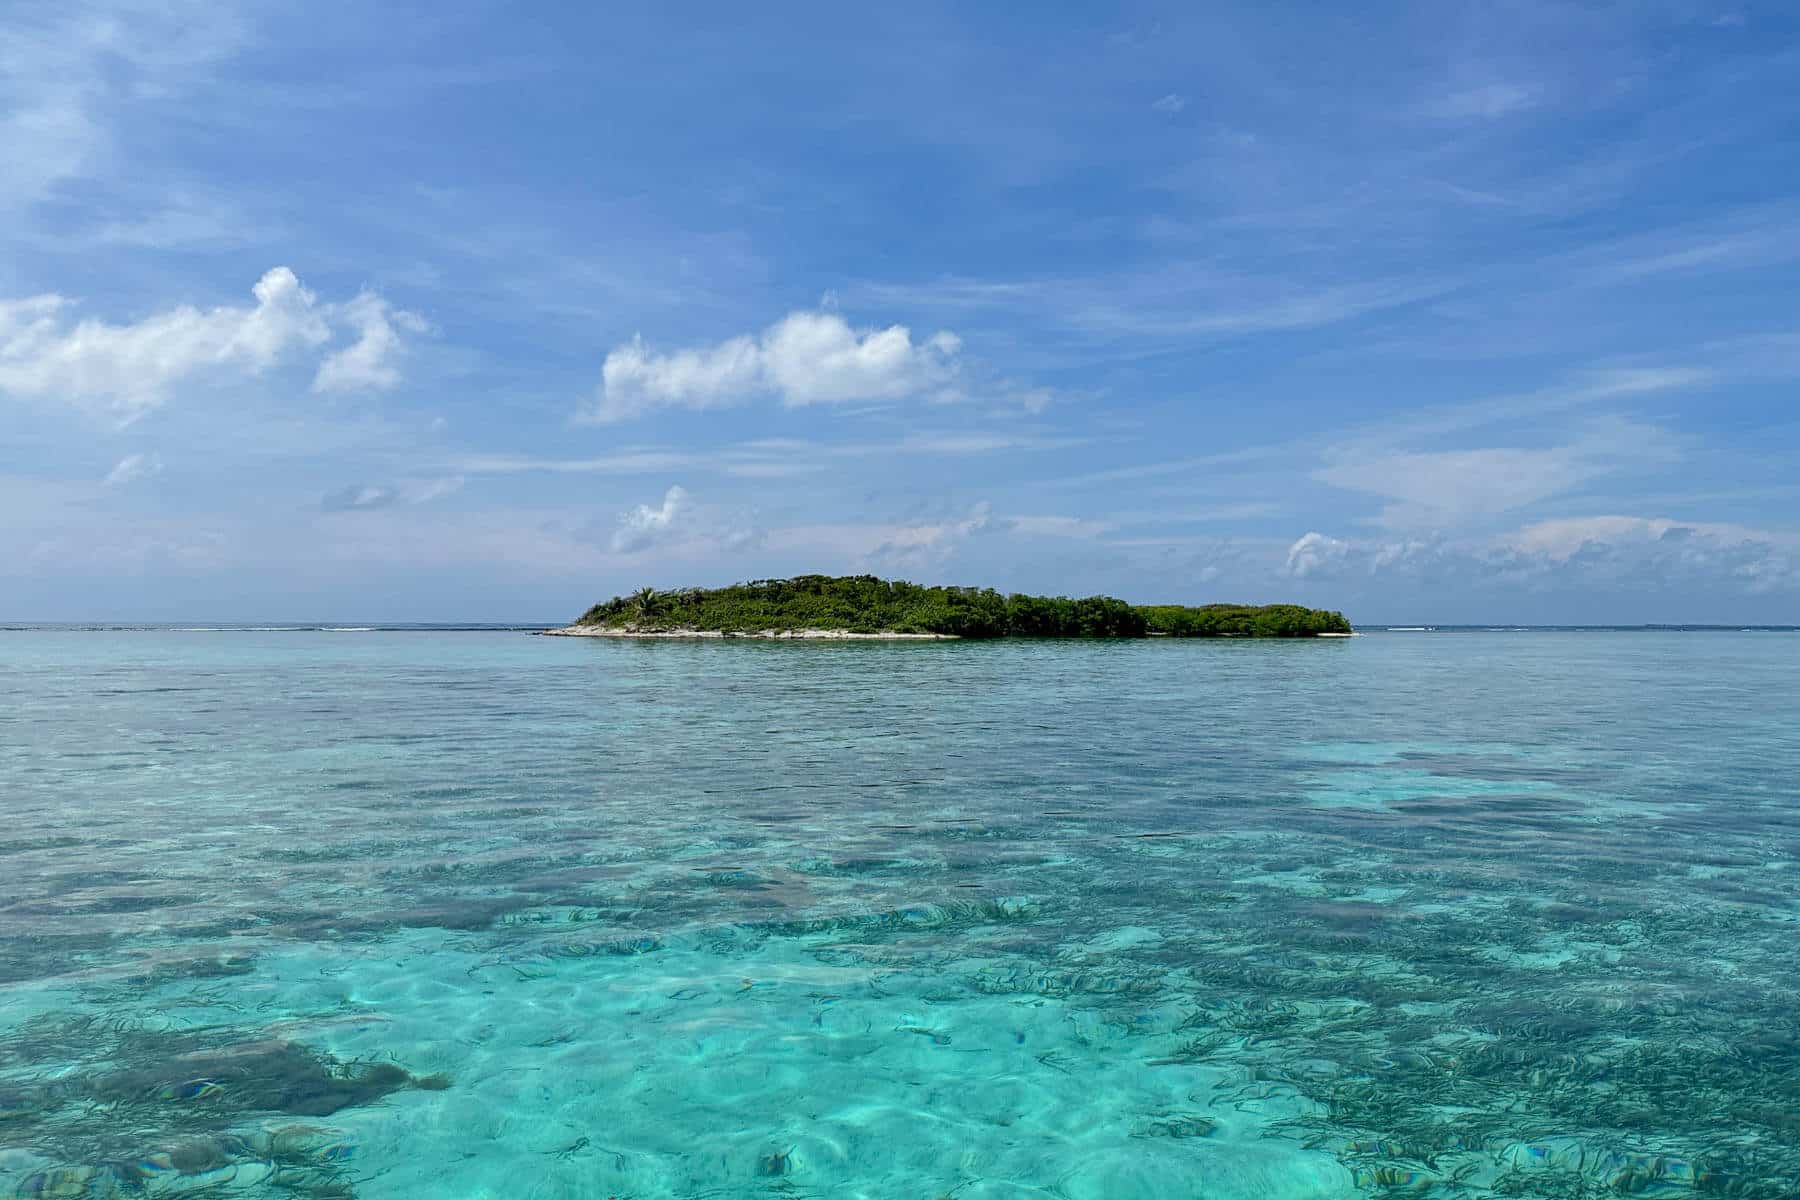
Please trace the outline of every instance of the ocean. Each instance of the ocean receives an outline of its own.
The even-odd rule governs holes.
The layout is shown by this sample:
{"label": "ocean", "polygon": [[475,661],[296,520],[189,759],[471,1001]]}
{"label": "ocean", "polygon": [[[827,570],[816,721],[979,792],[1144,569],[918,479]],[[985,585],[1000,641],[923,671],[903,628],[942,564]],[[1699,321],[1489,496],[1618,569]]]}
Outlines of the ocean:
{"label": "ocean", "polygon": [[518,632],[348,629],[15,629],[0,640],[0,1196],[443,1198],[861,1197],[986,1199],[1800,1196],[1800,632],[1425,631],[1306,642],[689,643],[537,638]]}

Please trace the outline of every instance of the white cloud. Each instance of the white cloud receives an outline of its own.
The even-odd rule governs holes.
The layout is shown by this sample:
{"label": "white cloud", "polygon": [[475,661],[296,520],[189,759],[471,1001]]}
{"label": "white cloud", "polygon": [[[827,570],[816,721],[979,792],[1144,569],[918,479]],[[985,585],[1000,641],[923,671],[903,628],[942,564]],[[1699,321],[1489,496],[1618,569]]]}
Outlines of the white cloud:
{"label": "white cloud", "polygon": [[457,492],[465,485],[465,479],[461,476],[449,476],[440,478],[416,481],[404,486],[403,494],[410,503],[425,503]]}
{"label": "white cloud", "polygon": [[744,404],[770,394],[789,407],[898,399],[946,389],[954,376],[961,339],[946,330],[916,343],[906,326],[858,330],[833,311],[794,312],[756,337],[738,336],[713,346],[660,354],[649,351],[639,337],[609,353],[603,365],[601,386],[593,403],[578,414],[578,419],[596,423],[616,422],[666,408],[705,410]]}
{"label": "white cloud", "polygon": [[608,354],[603,365],[601,391],[596,405],[583,418],[598,423],[621,420],[660,408],[711,409],[743,403],[763,389],[761,352],[755,340],[741,336],[707,349],[680,351],[664,357],[647,352],[640,337]]}
{"label": "white cloud", "polygon": [[823,471],[825,467],[824,463],[794,461],[790,462],[743,462],[726,465],[723,472],[735,478],[766,480],[794,478]]}
{"label": "white cloud", "polygon": [[1314,473],[1316,478],[1333,486],[1392,499],[1379,519],[1389,526],[1454,526],[1466,520],[1521,507],[1566,491],[1596,474],[1599,468],[1572,448],[1529,449],[1490,448],[1426,453],[1389,452],[1337,464]]}
{"label": "white cloud", "polygon": [[1638,542],[1658,540],[1671,529],[1680,527],[1674,521],[1617,516],[1546,520],[1525,526],[1504,538],[1501,543],[1523,553],[1539,554],[1556,561],[1567,561],[1586,546],[1597,543]]}
{"label": "white cloud", "polygon": [[321,508],[331,512],[368,511],[404,504],[422,504],[459,491],[466,481],[460,475],[447,477],[411,480],[396,484],[363,484],[353,485],[328,494],[321,499]]}
{"label": "white cloud", "polygon": [[1493,120],[1536,106],[1540,98],[1537,89],[1516,83],[1498,82],[1462,90],[1445,97],[1433,108],[1433,114],[1441,118],[1455,120],[1475,118]]}
{"label": "white cloud", "polygon": [[1341,446],[1330,453],[1333,463],[1313,473],[1321,482],[1390,500],[1377,520],[1393,528],[1449,528],[1527,506],[1569,492],[1592,479],[1632,467],[1666,463],[1676,458],[1672,441],[1661,429],[1625,420],[1596,421],[1565,445],[1535,448],[1493,447],[1436,451],[1407,451],[1378,446]]}
{"label": "white cloud", "polygon": [[915,345],[906,326],[897,325],[858,333],[837,313],[792,313],[763,336],[764,365],[776,390],[789,405],[897,399],[940,386],[947,381],[948,364],[961,349],[960,338],[945,330]]}
{"label": "white cloud", "polygon": [[399,497],[397,490],[389,485],[352,485],[322,497],[321,507],[328,511],[363,511],[387,507],[398,503]]}
{"label": "white cloud", "polygon": [[1437,552],[1438,543],[1415,539],[1380,541],[1348,541],[1329,537],[1316,532],[1308,532],[1289,547],[1286,557],[1286,571],[1295,578],[1328,577],[1342,573],[1351,568],[1364,569],[1372,573],[1414,561]]}
{"label": "white cloud", "polygon": [[678,485],[673,485],[667,491],[660,506],[656,507],[641,504],[622,515],[609,545],[614,553],[637,553],[647,549],[666,538],[690,508],[689,493]]}
{"label": "white cloud", "polygon": [[1036,516],[1015,516],[1007,518],[1007,524],[1014,533],[1030,537],[1046,537],[1076,539],[1094,539],[1110,531],[1114,526],[1109,522],[1066,516],[1040,515]]}
{"label": "white cloud", "polygon": [[1289,549],[1286,558],[1286,565],[1289,573],[1299,578],[1330,574],[1343,565],[1349,556],[1349,543],[1311,531],[1298,538]]}
{"label": "white cloud", "polygon": [[400,330],[416,334],[426,333],[430,326],[417,314],[395,308],[379,295],[365,292],[338,308],[334,312],[357,331],[357,340],[350,345],[327,356],[317,371],[313,384],[314,392],[381,390],[395,387],[402,378],[395,361],[404,352]]}
{"label": "white cloud", "polygon": [[603,456],[581,459],[546,459],[504,455],[483,455],[461,458],[454,463],[457,469],[477,474],[506,474],[530,472],[543,472],[559,474],[644,474],[712,464],[706,453],[650,448],[633,448]]}
{"label": "white cloud", "polygon": [[873,563],[893,568],[924,568],[944,563],[963,542],[989,525],[991,505],[983,500],[973,506],[966,516],[959,519],[892,527],[884,530],[882,539],[867,556]]}
{"label": "white cloud", "polygon": [[472,474],[506,474],[532,472],[563,474],[652,474],[679,471],[721,472],[738,478],[775,479],[817,473],[851,460],[909,455],[959,456],[1069,447],[1085,444],[1087,439],[1027,433],[941,432],[910,433],[894,441],[827,444],[789,439],[759,439],[718,447],[682,449],[666,446],[624,446],[608,454],[578,459],[563,459],[491,454],[457,457],[446,464],[449,468]]}
{"label": "white cloud", "polygon": [[[997,433],[978,431],[959,432],[945,431],[941,432],[918,432],[909,434],[891,449],[912,453],[955,455],[978,455],[1005,451],[1067,448],[1086,444],[1087,438],[1049,436],[1031,433]],[[888,452],[889,447],[870,447],[868,452]]]}
{"label": "white cloud", "polygon": [[1756,529],[1728,523],[1683,522],[1668,518],[1645,518],[1611,515],[1535,522],[1495,541],[1498,548],[1519,557],[1608,579],[1641,579],[1653,587],[1673,579],[1698,579],[1716,582],[1734,582],[1751,593],[1800,587],[1800,533]]}
{"label": "white cloud", "polygon": [[110,488],[121,487],[139,480],[154,477],[163,471],[162,457],[154,452],[131,454],[121,459],[103,480],[103,486]]}
{"label": "white cloud", "polygon": [[269,370],[295,351],[316,350],[331,341],[333,323],[346,323],[358,332],[357,342],[325,358],[313,385],[320,390],[390,387],[400,379],[393,362],[401,347],[398,330],[423,331],[423,320],[367,293],[343,305],[320,304],[290,268],[279,266],[265,273],[252,289],[254,304],[201,309],[184,305],[122,325],[90,319],[70,324],[64,316],[74,303],[53,294],[0,302],[0,394],[60,400],[128,424],[160,406],[176,386],[212,376],[257,375]]}
{"label": "white cloud", "polygon": [[1622,588],[1649,592],[1682,585],[1756,593],[1800,588],[1800,533],[1661,518],[1603,515],[1536,522],[1492,536],[1461,540],[1411,539],[1341,539],[1310,531],[1290,545],[1285,566],[1295,578],[1337,578],[1399,574],[1414,579],[1463,585],[1499,585],[1532,588]]}
{"label": "white cloud", "polygon": [[165,3],[106,6],[102,9],[73,5],[12,6],[0,26],[0,146],[5,146],[7,170],[0,174],[0,212],[22,209],[51,197],[68,183],[105,174],[115,156],[114,114],[125,105],[146,100],[160,100],[205,81],[207,65],[230,54],[246,37],[241,19],[228,6],[189,0],[169,0]]}
{"label": "white cloud", "polygon": [[1187,98],[1175,93],[1170,93],[1163,96],[1151,104],[1151,108],[1155,111],[1170,115],[1177,114],[1184,110],[1187,105]]}
{"label": "white cloud", "polygon": [[0,304],[0,392],[36,397],[52,397],[95,408],[129,422],[161,404],[170,386],[209,369],[228,368],[254,373],[265,370],[290,348],[323,344],[331,334],[313,296],[287,267],[268,271],[253,288],[253,307],[222,306],[204,311],[186,305],[122,326],[89,319],[67,327],[59,318],[70,302],[59,296],[48,295]]}

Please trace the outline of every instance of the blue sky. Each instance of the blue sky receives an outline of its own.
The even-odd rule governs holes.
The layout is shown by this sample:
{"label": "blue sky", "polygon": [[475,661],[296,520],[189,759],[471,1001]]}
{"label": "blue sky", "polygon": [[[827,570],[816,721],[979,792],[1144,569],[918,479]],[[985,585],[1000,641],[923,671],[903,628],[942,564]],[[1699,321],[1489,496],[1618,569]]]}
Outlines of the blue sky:
{"label": "blue sky", "polygon": [[1025,22],[996,7],[459,5],[14,4],[0,23],[0,619],[551,619],[617,591],[826,570],[1163,601],[1299,600],[1382,621],[1800,621],[1800,14],[1782,4],[1558,3],[1041,7]]}

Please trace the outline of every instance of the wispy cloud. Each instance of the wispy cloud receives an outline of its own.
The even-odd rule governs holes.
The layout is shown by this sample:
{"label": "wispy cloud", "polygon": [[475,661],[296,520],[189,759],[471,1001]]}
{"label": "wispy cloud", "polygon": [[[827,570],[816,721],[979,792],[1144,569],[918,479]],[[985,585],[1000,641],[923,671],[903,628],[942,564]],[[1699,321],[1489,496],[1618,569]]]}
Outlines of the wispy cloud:
{"label": "wispy cloud", "polygon": [[538,472],[558,474],[645,474],[721,462],[720,458],[702,453],[655,449],[631,449],[610,454],[578,459],[562,459],[507,455],[479,455],[464,457],[454,461],[454,468],[472,474],[508,474]]}
{"label": "wispy cloud", "polygon": [[1508,116],[1536,106],[1540,97],[1539,89],[1519,82],[1493,82],[1452,92],[1432,107],[1433,114],[1443,119],[1460,120],[1473,118],[1492,120]]}
{"label": "wispy cloud", "polygon": [[892,450],[905,453],[953,455],[975,455],[1018,450],[1048,450],[1068,448],[1088,444],[1092,439],[1079,436],[1009,432],[971,431],[940,431],[909,434],[894,445],[853,445],[836,448],[836,452],[856,455],[881,454]]}
{"label": "wispy cloud", "polygon": [[1345,279],[1313,279],[1227,269],[1217,263],[1193,261],[1162,264],[1092,276],[1007,281],[955,279],[923,284],[864,284],[855,293],[872,299],[976,312],[1029,314],[1031,318],[1088,338],[1101,340],[1196,338],[1227,340],[1326,327],[1427,300],[1452,290],[1459,281],[1448,277],[1410,276]]}
{"label": "wispy cloud", "polygon": [[1332,579],[1394,575],[1465,587],[1490,586],[1589,589],[1640,588],[1651,592],[1693,587],[1753,594],[1800,589],[1800,532],[1760,529],[1725,523],[1687,522],[1674,519],[1608,515],[1547,520],[1477,539],[1344,539],[1311,531],[1294,542],[1287,553],[1287,570],[1298,579]]}
{"label": "wispy cloud", "polygon": [[129,455],[119,460],[103,480],[103,487],[117,488],[161,474],[164,468],[162,457],[155,452],[142,452]]}
{"label": "wispy cloud", "polygon": [[423,504],[457,492],[464,486],[465,481],[460,475],[437,478],[409,480],[393,484],[355,484],[329,493],[320,500],[320,508],[328,512],[365,512],[406,504]]}
{"label": "wispy cloud", "polygon": [[7,169],[0,177],[0,211],[17,210],[53,197],[62,187],[108,169],[118,148],[113,118],[128,104],[161,102],[205,79],[206,68],[237,50],[248,34],[233,5],[173,0],[166,4],[116,6],[110,11],[84,6],[48,5],[10,11],[0,27],[0,145],[7,147]]}
{"label": "wispy cloud", "polygon": [[453,469],[470,474],[505,474],[528,473],[618,475],[652,474],[678,470],[715,471],[742,478],[775,479],[814,473],[848,461],[897,455],[954,457],[1062,449],[1088,444],[1089,438],[1027,431],[922,431],[907,434],[893,441],[830,442],[795,439],[758,439],[725,446],[685,449],[668,446],[625,447],[611,453],[581,458],[554,458],[520,455],[488,454],[459,457],[450,463]]}
{"label": "wispy cloud", "polygon": [[891,527],[882,531],[882,540],[866,553],[866,561],[870,566],[891,570],[916,570],[943,565],[963,543],[989,526],[991,505],[984,500],[974,505],[964,516],[955,519]]}
{"label": "wispy cloud", "polygon": [[1331,464],[1314,472],[1314,478],[1333,486],[1388,500],[1377,520],[1386,527],[1411,529],[1452,529],[1570,493],[1589,481],[1617,471],[1669,463],[1678,456],[1673,439],[1661,429],[1621,420],[1597,422],[1570,443],[1538,447],[1486,447],[1432,451],[1377,449],[1353,446],[1333,450]]}
{"label": "wispy cloud", "polygon": [[1127,483],[1170,476],[1196,475],[1221,468],[1260,467],[1272,462],[1294,457],[1310,443],[1310,439],[1283,444],[1250,447],[1170,460],[1140,463],[1071,475],[1050,482],[1057,487],[1081,487]]}
{"label": "wispy cloud", "polygon": [[1154,307],[1098,301],[1075,310],[1075,323],[1091,330],[1145,337],[1193,336],[1231,338],[1324,327],[1425,300],[1449,290],[1451,284],[1435,280],[1386,280],[1313,286],[1298,285],[1284,289],[1287,294],[1271,296],[1244,295],[1236,300],[1200,295]]}
{"label": "wispy cloud", "polygon": [[1008,516],[1004,521],[1012,532],[1021,536],[1089,540],[1100,537],[1116,527],[1109,521],[1061,515]]}
{"label": "wispy cloud", "polygon": [[1546,417],[1664,394],[1700,389],[1716,381],[1718,373],[1708,367],[1685,365],[1603,366],[1573,371],[1549,385],[1529,391],[1484,396],[1473,400],[1415,406],[1393,417],[1372,422],[1332,435],[1335,442],[1388,445],[1466,432],[1516,422],[1540,423]]}

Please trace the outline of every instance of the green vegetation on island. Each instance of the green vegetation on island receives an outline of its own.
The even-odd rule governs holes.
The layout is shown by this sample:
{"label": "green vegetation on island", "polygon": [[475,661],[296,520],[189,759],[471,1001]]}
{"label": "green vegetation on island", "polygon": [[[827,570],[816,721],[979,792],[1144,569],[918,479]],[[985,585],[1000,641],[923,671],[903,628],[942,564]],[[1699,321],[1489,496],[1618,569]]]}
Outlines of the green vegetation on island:
{"label": "green vegetation on island", "polygon": [[724,587],[659,591],[648,588],[592,606],[576,625],[628,632],[693,632],[756,633],[799,630],[837,630],[852,633],[940,634],[967,637],[1305,637],[1353,632],[1341,613],[1285,604],[1258,606],[1224,604],[1135,606],[1107,595],[1081,598],[1002,594],[990,588],[930,587],[864,575],[839,577],[808,575],[788,579],[761,580]]}

